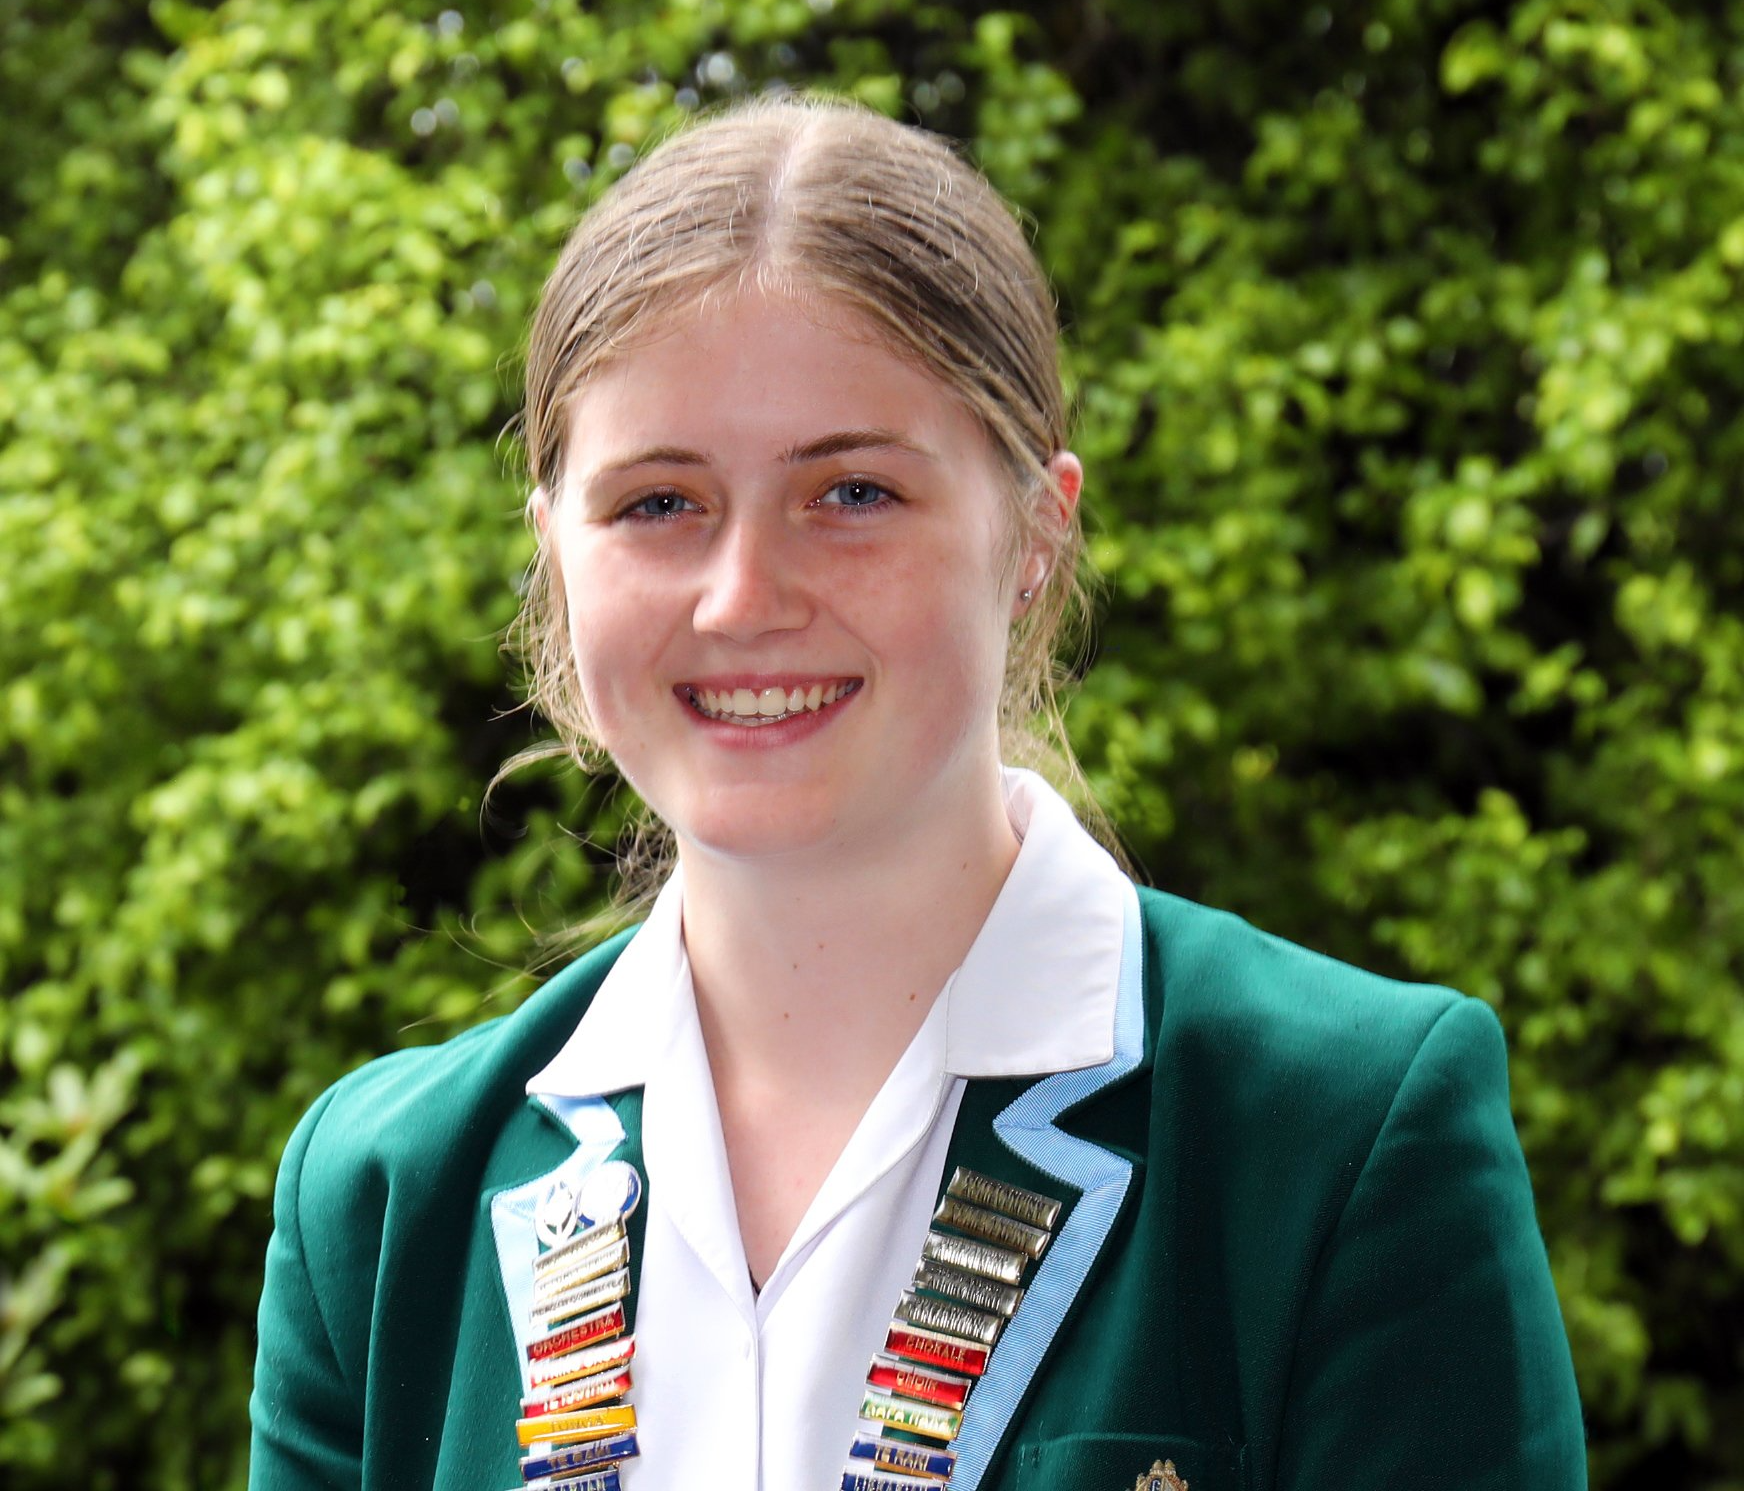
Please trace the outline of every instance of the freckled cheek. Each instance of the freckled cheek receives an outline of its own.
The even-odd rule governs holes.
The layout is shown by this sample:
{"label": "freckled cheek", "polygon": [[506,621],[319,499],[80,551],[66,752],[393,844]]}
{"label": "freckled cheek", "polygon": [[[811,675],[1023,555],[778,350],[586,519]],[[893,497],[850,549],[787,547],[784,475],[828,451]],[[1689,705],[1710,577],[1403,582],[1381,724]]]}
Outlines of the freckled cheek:
{"label": "freckled cheek", "polygon": [[582,696],[592,722],[614,754],[618,747],[613,738],[639,725],[653,701],[658,682],[658,635],[653,612],[633,595],[620,590],[603,594],[572,584],[568,633]]}
{"label": "freckled cheek", "polygon": [[916,567],[890,588],[865,618],[862,631],[887,665],[906,674],[906,689],[928,705],[922,712],[937,727],[955,732],[972,730],[983,713],[996,707],[1002,684],[1005,637],[995,614],[996,582],[980,576],[964,561]]}

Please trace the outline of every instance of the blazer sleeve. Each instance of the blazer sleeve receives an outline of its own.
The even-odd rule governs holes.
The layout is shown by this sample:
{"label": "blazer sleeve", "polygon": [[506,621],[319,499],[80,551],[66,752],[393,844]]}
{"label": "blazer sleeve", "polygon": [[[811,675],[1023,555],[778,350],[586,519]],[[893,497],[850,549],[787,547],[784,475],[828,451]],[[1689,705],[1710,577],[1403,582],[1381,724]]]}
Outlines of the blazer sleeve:
{"label": "blazer sleeve", "polygon": [[1499,1022],[1486,1004],[1462,997],[1432,1024],[1408,1069],[1312,1276],[1292,1363],[1279,1444],[1277,1487],[1353,1490],[1570,1491],[1587,1486],[1584,1432],[1570,1354],[1509,1105],[1505,1047]]}
{"label": "blazer sleeve", "polygon": [[274,1198],[274,1229],[268,1246],[258,1320],[258,1350],[250,1409],[252,1436],[249,1491],[310,1491],[314,1488],[355,1488],[360,1485],[362,1456],[361,1385],[349,1382],[309,1267],[300,1218],[304,1168],[319,1121],[335,1091],[330,1088],[297,1125],[280,1166]]}

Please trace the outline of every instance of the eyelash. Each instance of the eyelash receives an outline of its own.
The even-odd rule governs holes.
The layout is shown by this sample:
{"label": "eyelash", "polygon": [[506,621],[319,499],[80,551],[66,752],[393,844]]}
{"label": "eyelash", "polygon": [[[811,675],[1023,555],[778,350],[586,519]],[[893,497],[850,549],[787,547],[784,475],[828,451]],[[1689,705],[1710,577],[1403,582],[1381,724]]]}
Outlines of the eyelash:
{"label": "eyelash", "polygon": [[877,501],[865,504],[828,504],[844,511],[861,512],[878,512],[894,505],[901,500],[891,490],[880,483],[869,479],[854,477],[844,477],[835,481],[820,497],[845,487],[862,487],[881,494]]}
{"label": "eyelash", "polygon": [[645,523],[659,523],[672,521],[685,514],[681,512],[650,513],[638,511],[649,503],[670,499],[686,502],[691,501],[673,489],[660,489],[643,495],[627,506],[619,515],[620,520]]}
{"label": "eyelash", "polygon": [[[842,511],[860,513],[882,511],[902,500],[881,483],[862,478],[844,477],[832,483],[814,504],[834,507]],[[685,515],[681,510],[659,513],[640,511],[648,504],[669,499],[691,504],[691,500],[675,489],[666,488],[645,493],[627,506],[619,515],[620,520],[636,523],[667,523]],[[881,494],[876,501],[862,504],[821,504],[821,497],[845,487],[861,487]]]}

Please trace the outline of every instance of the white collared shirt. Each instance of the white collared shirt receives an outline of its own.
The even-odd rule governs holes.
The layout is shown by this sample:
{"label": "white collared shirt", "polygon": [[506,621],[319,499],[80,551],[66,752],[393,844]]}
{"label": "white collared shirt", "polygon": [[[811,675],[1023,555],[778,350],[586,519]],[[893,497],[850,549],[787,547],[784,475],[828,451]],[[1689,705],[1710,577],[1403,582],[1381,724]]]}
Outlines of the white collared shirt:
{"label": "white collared shirt", "polygon": [[682,878],[675,872],[559,1054],[527,1084],[529,1094],[579,1099],[641,1086],[648,1206],[638,1293],[634,1388],[641,1456],[624,1467],[632,1491],[685,1491],[696,1484],[759,1491],[826,1491],[840,1484],[870,1363],[921,1254],[966,1078],[1028,1076],[1099,1065],[1112,1058],[1127,879],[1057,794],[1032,772],[1005,771],[1006,807],[1023,846],[976,940],[849,1139],[760,1292],[753,1291],[740,1236],[718,1111],[682,936]]}

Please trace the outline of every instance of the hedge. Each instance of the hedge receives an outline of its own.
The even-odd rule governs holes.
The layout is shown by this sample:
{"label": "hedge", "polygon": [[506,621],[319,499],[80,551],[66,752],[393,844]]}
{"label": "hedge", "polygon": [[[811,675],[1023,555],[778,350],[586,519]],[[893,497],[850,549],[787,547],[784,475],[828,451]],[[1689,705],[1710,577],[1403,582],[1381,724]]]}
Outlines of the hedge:
{"label": "hedge", "polygon": [[1151,880],[1383,972],[1453,983],[1493,1003],[1510,1034],[1514,1100],[1588,1413],[1595,1487],[1744,1485],[1744,421],[1744,6],[1619,0],[1033,3],[1000,10],[889,0],[518,0],[423,7],[354,0],[10,2],[0,17],[0,1124],[0,1471],[11,1488],[241,1486],[255,1305],[276,1155],[295,1117],[327,1082],[369,1056],[499,1014],[536,985],[536,938],[601,906],[620,800],[555,769],[527,774],[480,808],[491,771],[533,734],[497,647],[529,555],[514,437],[517,360],[533,298],[577,212],[687,111],[748,88],[825,85],[957,138],[1028,215],[1061,297],[1105,608],[1070,725],[1095,782]]}

